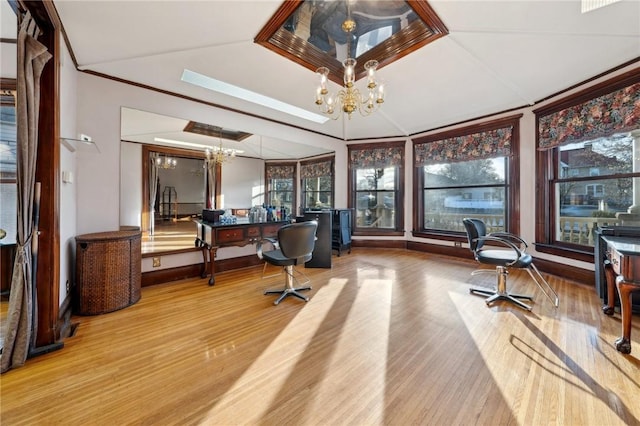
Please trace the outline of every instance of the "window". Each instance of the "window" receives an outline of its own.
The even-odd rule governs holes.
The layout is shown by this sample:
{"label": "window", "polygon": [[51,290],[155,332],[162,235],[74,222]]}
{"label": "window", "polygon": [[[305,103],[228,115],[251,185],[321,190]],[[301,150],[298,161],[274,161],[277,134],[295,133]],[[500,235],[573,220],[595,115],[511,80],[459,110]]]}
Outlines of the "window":
{"label": "window", "polygon": [[604,195],[604,185],[600,184],[590,184],[586,185],[586,194],[588,197],[592,197],[594,199],[602,199]]}
{"label": "window", "polygon": [[517,201],[517,174],[514,168],[517,162],[519,126],[517,116],[421,138],[414,140],[414,195],[416,210],[414,218],[414,235],[456,239],[465,235],[462,219],[469,216],[481,219],[487,224],[491,232],[500,231],[518,232],[518,219],[514,205]]}
{"label": "window", "polygon": [[404,195],[402,189],[404,185],[404,141],[391,143],[348,145],[349,157],[349,169],[350,207],[355,209],[355,218],[354,235],[404,235],[403,206]]}
{"label": "window", "polygon": [[334,181],[333,177],[334,163],[333,158],[329,159],[324,159],[309,161],[304,161],[300,163],[300,168],[302,195],[302,206],[304,210],[321,209],[328,209],[333,208],[334,193],[333,191]]}
{"label": "window", "polygon": [[537,124],[538,166],[537,217],[541,218],[536,227],[536,250],[592,262],[595,228],[604,225],[623,225],[623,219],[630,209],[640,201],[640,168],[636,159],[640,157],[640,115],[637,106],[640,95],[640,72],[636,70],[583,91],[535,111]]}
{"label": "window", "polygon": [[295,215],[294,205],[296,199],[295,186],[296,164],[286,163],[267,163],[265,168],[267,187],[266,204],[274,207],[279,210],[285,207],[287,216]]}

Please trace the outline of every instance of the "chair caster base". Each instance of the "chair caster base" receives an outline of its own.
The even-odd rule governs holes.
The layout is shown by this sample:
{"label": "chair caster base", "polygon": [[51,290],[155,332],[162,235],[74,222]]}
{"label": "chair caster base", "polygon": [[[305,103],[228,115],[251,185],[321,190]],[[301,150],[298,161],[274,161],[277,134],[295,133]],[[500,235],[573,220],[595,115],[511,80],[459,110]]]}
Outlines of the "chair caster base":
{"label": "chair caster base", "polygon": [[306,302],[310,299],[306,296],[298,292],[301,291],[310,290],[311,288],[309,285],[308,287],[292,288],[288,288],[277,290],[268,290],[264,292],[264,295],[273,294],[281,294],[273,303],[274,305],[278,305],[282,300],[288,296],[294,296]]}
{"label": "chair caster base", "polygon": [[615,342],[615,346],[618,351],[624,354],[630,354],[631,352],[631,344],[630,340],[623,337],[619,337]]}
{"label": "chair caster base", "polygon": [[502,293],[488,289],[484,288],[473,287],[470,289],[470,293],[475,293],[486,296],[490,296],[484,301],[488,305],[498,300],[506,300],[528,311],[532,311],[532,307],[517,299],[522,299],[533,300],[533,296],[506,293]]}

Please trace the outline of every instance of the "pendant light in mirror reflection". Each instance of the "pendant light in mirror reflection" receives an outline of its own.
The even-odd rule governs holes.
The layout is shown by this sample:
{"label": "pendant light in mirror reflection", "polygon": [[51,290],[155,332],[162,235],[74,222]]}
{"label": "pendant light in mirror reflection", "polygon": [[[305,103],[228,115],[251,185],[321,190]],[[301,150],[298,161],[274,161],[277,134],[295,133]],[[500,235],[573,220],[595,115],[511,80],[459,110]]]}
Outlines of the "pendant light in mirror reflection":
{"label": "pendant light in mirror reflection", "polygon": [[167,156],[158,156],[155,161],[156,161],[156,166],[161,169],[175,169],[177,162],[176,158],[171,157]]}

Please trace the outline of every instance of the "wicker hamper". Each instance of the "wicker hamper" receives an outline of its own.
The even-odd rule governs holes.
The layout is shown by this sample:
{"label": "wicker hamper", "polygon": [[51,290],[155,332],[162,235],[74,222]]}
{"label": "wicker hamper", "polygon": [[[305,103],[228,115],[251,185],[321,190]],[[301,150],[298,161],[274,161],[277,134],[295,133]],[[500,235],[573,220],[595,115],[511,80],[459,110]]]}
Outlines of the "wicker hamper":
{"label": "wicker hamper", "polygon": [[95,315],[115,311],[134,304],[141,298],[141,231],[113,231],[80,235],[76,237],[76,290],[75,294],[76,312],[81,315]]}

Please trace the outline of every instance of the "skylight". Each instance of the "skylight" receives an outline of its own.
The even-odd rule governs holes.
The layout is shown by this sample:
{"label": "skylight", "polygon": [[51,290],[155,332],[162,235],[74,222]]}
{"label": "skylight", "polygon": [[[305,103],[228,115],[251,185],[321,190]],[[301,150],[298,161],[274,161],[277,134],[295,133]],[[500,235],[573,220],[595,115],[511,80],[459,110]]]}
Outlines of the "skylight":
{"label": "skylight", "polygon": [[181,80],[194,85],[256,104],[307,120],[322,124],[329,120],[329,118],[283,102],[249,90],[224,82],[184,68]]}
{"label": "skylight", "polygon": [[586,13],[620,1],[621,0],[582,0],[581,5],[581,12]]}

